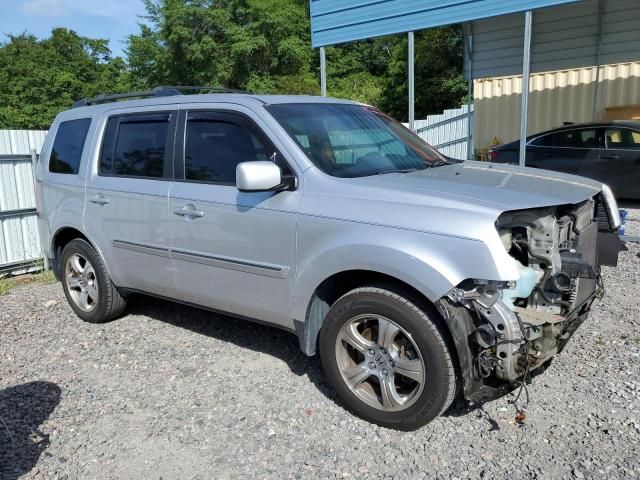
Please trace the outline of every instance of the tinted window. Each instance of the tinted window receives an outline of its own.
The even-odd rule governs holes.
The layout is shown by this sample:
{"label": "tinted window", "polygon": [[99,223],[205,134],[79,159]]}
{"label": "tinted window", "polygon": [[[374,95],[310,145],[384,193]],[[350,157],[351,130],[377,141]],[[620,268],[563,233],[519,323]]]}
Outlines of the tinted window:
{"label": "tinted window", "polygon": [[170,116],[169,112],[160,114],[150,114],[130,115],[110,118],[106,127],[101,156],[100,169],[101,174],[126,176],[149,177],[155,178],[164,176],[165,155],[167,146]]}
{"label": "tinted window", "polygon": [[553,135],[551,134],[549,135],[545,135],[541,137],[539,137],[535,139],[530,142],[531,145],[540,146],[552,146],[553,140]]}
{"label": "tinted window", "polygon": [[578,130],[568,130],[543,136],[531,142],[532,145],[541,146],[575,148],[598,148],[597,133],[597,129],[580,129]]}
{"label": "tinted window", "polygon": [[89,127],[91,123],[91,119],[81,119],[62,122],[58,128],[52,149],[49,165],[49,171],[56,173],[69,174],[77,174],[81,159],[83,149]]}
{"label": "tinted window", "polygon": [[373,108],[359,105],[339,104],[280,104],[267,107],[270,112],[307,155],[315,165],[328,174],[339,177],[356,177],[404,171],[421,170],[445,163],[444,158],[421,139],[396,121]]}
{"label": "tinted window", "polygon": [[274,151],[242,122],[237,123],[227,119],[229,115],[220,115],[201,113],[189,114],[186,130],[185,161],[185,179],[190,180],[235,184],[237,163],[255,161],[266,161],[273,157]]}
{"label": "tinted window", "polygon": [[640,150],[640,132],[628,129],[615,128],[605,130],[605,136],[607,148],[614,149],[631,149]]}

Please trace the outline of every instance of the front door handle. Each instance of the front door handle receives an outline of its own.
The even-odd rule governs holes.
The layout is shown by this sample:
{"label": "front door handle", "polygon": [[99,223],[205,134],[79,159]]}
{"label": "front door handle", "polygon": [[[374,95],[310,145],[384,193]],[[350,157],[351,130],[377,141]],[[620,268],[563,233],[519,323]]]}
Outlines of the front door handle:
{"label": "front door handle", "polygon": [[620,158],[619,155],[600,155],[599,158],[605,160],[616,160]]}
{"label": "front door handle", "polygon": [[195,207],[191,206],[193,208],[189,208],[189,206],[188,206],[180,208],[176,208],[174,211],[175,214],[186,217],[199,218],[203,217],[204,216],[204,212],[196,210],[195,211]]}
{"label": "front door handle", "polygon": [[89,201],[100,206],[108,204],[110,200],[102,195],[103,194],[99,194],[89,198]]}

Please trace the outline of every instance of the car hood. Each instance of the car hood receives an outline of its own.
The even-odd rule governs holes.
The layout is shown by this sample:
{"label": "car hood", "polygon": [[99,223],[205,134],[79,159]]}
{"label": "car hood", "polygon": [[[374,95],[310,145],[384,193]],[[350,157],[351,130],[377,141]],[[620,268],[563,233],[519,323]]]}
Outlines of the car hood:
{"label": "car hood", "polygon": [[536,169],[471,161],[465,161],[455,164],[408,173],[397,173],[358,178],[359,183],[409,194],[421,194],[465,202],[465,201],[502,211],[535,208],[566,204],[577,204],[600,192],[603,185],[596,181],[581,177]]}

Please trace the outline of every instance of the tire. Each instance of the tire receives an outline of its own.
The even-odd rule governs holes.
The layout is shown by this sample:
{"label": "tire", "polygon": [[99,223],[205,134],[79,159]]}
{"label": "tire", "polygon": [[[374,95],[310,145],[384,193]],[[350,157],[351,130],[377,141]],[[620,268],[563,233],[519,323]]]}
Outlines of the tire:
{"label": "tire", "polygon": [[327,314],[319,338],[319,350],[324,371],[329,383],[350,410],[361,418],[384,427],[408,431],[420,428],[444,412],[452,403],[456,390],[456,376],[452,357],[444,337],[438,326],[439,317],[436,309],[422,309],[406,296],[398,294],[392,288],[373,286],[358,288],[347,293],[334,303]]}
{"label": "tire", "polygon": [[126,307],[126,300],[118,291],[113,283],[101,258],[93,247],[86,241],[82,239],[73,239],[62,249],[60,270],[64,292],[71,307],[78,316],[83,320],[90,323],[103,323],[115,318],[122,314]]}

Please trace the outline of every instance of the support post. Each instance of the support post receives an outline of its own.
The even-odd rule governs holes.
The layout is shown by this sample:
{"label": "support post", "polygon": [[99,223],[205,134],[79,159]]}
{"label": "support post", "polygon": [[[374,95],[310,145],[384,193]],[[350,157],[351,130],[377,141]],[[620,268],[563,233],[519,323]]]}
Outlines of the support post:
{"label": "support post", "polygon": [[603,0],[599,0],[598,5],[598,30],[597,37],[598,41],[597,45],[596,64],[596,73],[594,89],[594,94],[592,112],[592,120],[593,122],[597,121],[597,109],[599,93],[600,81],[601,58],[602,40],[602,29],[604,10],[604,4]]}
{"label": "support post", "polygon": [[474,131],[472,107],[473,107],[473,32],[471,23],[465,23],[464,26],[466,51],[467,55],[468,94],[467,95],[467,160],[473,160],[474,154],[473,135]]}
{"label": "support post", "polygon": [[415,58],[414,51],[414,32],[408,32],[408,100],[409,126],[410,130],[415,131],[415,77],[414,62]]}
{"label": "support post", "polygon": [[531,57],[532,23],[533,15],[531,10],[525,12],[524,52],[523,53],[523,67],[522,90],[520,139],[519,166],[525,166],[526,162],[526,141],[527,133],[528,111],[529,88]]}
{"label": "support post", "polygon": [[326,55],[324,47],[320,47],[320,65],[321,95],[325,97],[327,96],[327,89],[326,66]]}

